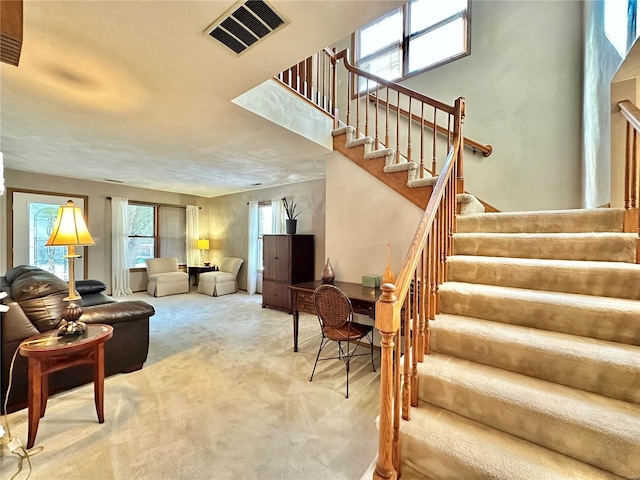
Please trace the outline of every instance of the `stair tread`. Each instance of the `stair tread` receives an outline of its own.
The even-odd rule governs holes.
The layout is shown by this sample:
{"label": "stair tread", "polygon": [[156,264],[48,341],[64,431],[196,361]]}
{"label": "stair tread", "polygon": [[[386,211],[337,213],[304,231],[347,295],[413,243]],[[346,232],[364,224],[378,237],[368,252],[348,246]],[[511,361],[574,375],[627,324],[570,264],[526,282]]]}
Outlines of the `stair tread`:
{"label": "stair tread", "polygon": [[[390,148],[383,148],[385,149],[380,149],[369,152],[364,154],[364,158],[367,159],[375,159],[383,157],[394,156],[395,154],[395,150]],[[408,162],[404,162],[402,163],[406,163]]]}
{"label": "stair tread", "polygon": [[570,269],[603,270],[612,269],[619,269],[623,271],[636,272],[640,272],[640,265],[621,262],[591,261],[587,260],[542,259],[532,258],[498,257],[475,255],[456,255],[447,257],[447,262],[478,262],[511,265],[539,266],[545,268],[554,267]]}
{"label": "stair tread", "polygon": [[504,480],[535,480],[566,479],[576,480],[619,479],[619,477],[561,454],[465,418],[443,409],[422,402],[419,408],[411,409],[411,421],[401,421],[401,436],[403,440],[404,460],[428,478],[488,478]]}
{"label": "stair tread", "polygon": [[542,211],[508,212],[490,212],[482,214],[470,215],[458,223],[458,231],[489,231],[522,232],[542,231],[553,232],[573,231],[578,232],[601,231],[622,231],[624,209],[620,208],[597,208],[595,209],[573,209]]}
{"label": "stair tread", "polygon": [[601,432],[609,432],[615,437],[624,438],[637,442],[640,449],[640,406],[539,379],[439,353],[434,353],[425,357],[425,361],[418,364],[418,374],[422,376],[432,376],[437,367],[438,377],[458,382],[466,388],[473,388],[475,392],[483,393],[501,400],[525,407],[532,411],[544,412],[556,418],[579,419],[580,425]]}
{"label": "stair tread", "polygon": [[635,384],[635,380],[640,377],[640,348],[603,340],[480,319],[462,315],[441,314],[431,323],[432,341],[432,352],[438,352],[569,386],[609,397],[640,404],[640,391]]}
{"label": "stair tread", "polygon": [[638,300],[539,290],[451,281],[440,285],[442,313],[466,314],[489,320],[515,324],[617,342],[632,345],[640,345],[640,304]]}
{"label": "stair tread", "polygon": [[447,258],[447,280],[472,283],[480,283],[513,287],[622,298],[640,299],[640,290],[629,286],[640,284],[640,265],[623,262],[584,260],[572,260],[496,257],[465,255],[455,255]]}
{"label": "stair tread", "polygon": [[605,313],[611,310],[616,310],[621,312],[632,311],[633,316],[640,315],[640,301],[631,299],[559,292],[493,285],[449,281],[440,285],[440,294],[449,291],[457,291],[466,294],[484,293],[509,300],[516,299],[522,299],[530,301],[537,301],[553,305],[568,305],[578,308],[585,308],[594,309]]}
{"label": "stair tread", "polygon": [[467,238],[501,238],[544,239],[561,240],[565,238],[570,240],[585,238],[593,239],[620,238],[630,238],[635,240],[638,235],[634,233],[612,232],[522,232],[516,232],[512,233],[506,232],[459,232],[454,234],[454,237]]}
{"label": "stair tread", "polygon": [[447,314],[439,314],[431,326],[432,330],[445,329],[455,329],[467,331],[482,337],[487,341],[501,341],[526,346],[532,351],[553,351],[580,358],[584,358],[596,356],[600,360],[609,364],[640,368],[640,351],[638,347],[603,340],[580,336],[497,322],[467,316]]}
{"label": "stair tread", "polygon": [[459,255],[476,255],[502,257],[533,258],[542,259],[560,259],[584,261],[605,261],[635,263],[636,259],[636,245],[637,235],[632,233],[607,232],[571,233],[458,233],[454,234],[454,254]]}
{"label": "stair tread", "polygon": [[420,396],[422,400],[514,435],[624,476],[640,470],[640,406],[561,385],[438,353],[426,357],[424,363],[418,364]]}

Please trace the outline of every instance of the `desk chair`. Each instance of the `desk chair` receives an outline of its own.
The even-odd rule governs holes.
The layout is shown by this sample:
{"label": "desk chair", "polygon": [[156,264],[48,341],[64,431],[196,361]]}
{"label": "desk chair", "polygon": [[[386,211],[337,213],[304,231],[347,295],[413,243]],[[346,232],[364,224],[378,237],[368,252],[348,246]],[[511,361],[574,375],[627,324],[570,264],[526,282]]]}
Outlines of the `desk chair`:
{"label": "desk chair", "polygon": [[[313,296],[313,302],[318,318],[322,333],[322,337],[319,349],[310,379],[312,381],[318,361],[322,360],[339,359],[345,362],[347,379],[346,388],[346,398],[348,398],[349,390],[349,380],[350,362],[353,356],[370,355],[367,353],[355,354],[360,341],[366,337],[370,345],[370,351],[372,367],[375,373],[375,366],[373,362],[373,326],[361,324],[353,321],[353,309],[349,298],[339,289],[332,285],[324,284],[315,289]],[[338,357],[320,358],[321,351],[331,341],[338,342]],[[351,349],[352,341],[356,345]],[[346,349],[342,345],[346,343]]]}

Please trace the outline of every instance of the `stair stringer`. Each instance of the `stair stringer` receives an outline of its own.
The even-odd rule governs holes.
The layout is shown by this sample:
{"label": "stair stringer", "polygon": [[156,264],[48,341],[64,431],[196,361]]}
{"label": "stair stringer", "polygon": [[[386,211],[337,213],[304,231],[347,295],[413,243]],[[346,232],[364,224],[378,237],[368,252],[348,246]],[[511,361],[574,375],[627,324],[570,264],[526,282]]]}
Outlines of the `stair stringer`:
{"label": "stair stringer", "polygon": [[361,138],[355,141],[351,140],[351,134],[348,126],[333,132],[333,148],[383,183],[406,198],[414,204],[424,210],[432,193],[433,187],[429,186],[418,188],[411,188],[408,184],[408,177],[407,170],[393,171],[386,174],[384,170],[387,162],[387,155],[381,156],[371,155],[371,142],[366,140],[367,137]]}
{"label": "stair stringer", "polygon": [[[438,178],[425,171],[429,175],[419,179],[420,165],[401,156],[401,163],[395,163],[396,151],[391,148],[372,150],[375,140],[371,137],[366,136],[355,139],[355,131],[354,127],[345,126],[332,131],[333,141],[333,149],[339,152],[386,185],[403,196],[423,210],[425,209]],[[459,214],[479,213],[484,212],[484,205],[472,195],[467,193],[460,193],[457,197]]]}

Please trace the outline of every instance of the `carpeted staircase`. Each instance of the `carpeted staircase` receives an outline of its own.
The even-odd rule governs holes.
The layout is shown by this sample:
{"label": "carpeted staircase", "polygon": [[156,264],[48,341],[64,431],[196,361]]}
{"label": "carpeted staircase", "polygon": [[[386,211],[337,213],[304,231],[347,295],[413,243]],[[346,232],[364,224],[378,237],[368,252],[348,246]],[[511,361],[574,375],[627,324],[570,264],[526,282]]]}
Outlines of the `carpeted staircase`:
{"label": "carpeted staircase", "polygon": [[488,213],[459,216],[453,256],[448,257],[448,281],[441,286],[441,312],[432,323],[432,351],[419,366],[419,407],[411,409],[411,420],[401,424],[402,479],[440,479],[640,479],[640,266],[635,264],[635,235],[622,233],[622,209],[597,209],[568,211],[514,213]]}

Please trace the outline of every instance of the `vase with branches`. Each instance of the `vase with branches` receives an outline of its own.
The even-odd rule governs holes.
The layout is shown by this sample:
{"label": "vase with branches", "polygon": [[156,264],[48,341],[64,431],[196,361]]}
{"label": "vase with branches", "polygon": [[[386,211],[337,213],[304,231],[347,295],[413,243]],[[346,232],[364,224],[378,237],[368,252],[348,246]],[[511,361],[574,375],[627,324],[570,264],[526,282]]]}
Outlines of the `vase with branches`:
{"label": "vase with branches", "polygon": [[286,226],[286,233],[292,235],[296,233],[297,225],[297,216],[301,213],[296,211],[297,205],[291,201],[287,200],[287,198],[283,196],[282,200],[285,211],[287,218],[285,222]]}

